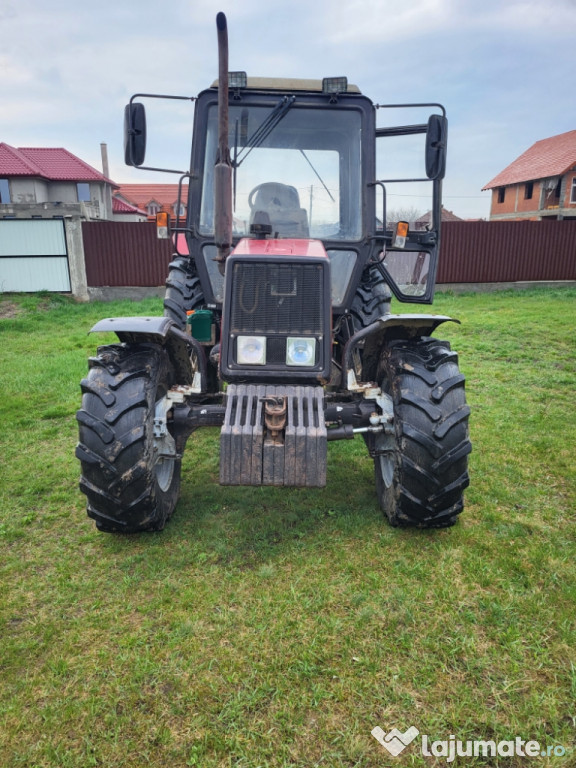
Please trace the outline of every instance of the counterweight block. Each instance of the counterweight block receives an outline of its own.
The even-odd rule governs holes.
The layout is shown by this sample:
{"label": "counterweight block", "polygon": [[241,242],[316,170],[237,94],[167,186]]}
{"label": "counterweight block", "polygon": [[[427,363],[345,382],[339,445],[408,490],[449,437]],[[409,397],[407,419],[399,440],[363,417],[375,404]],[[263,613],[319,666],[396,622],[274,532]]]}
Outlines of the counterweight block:
{"label": "counterweight block", "polygon": [[327,432],[324,419],[322,387],[305,386],[237,385],[230,384],[226,391],[226,415],[221,431],[220,458],[220,484],[225,485],[271,485],[301,487],[324,487],[326,483],[327,445]]}

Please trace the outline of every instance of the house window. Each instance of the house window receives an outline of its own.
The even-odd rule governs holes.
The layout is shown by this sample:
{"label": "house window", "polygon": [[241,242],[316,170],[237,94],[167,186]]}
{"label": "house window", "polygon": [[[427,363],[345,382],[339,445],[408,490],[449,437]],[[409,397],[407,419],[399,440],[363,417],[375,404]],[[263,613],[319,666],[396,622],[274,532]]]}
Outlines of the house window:
{"label": "house window", "polygon": [[554,194],[555,199],[556,198],[560,198],[561,192],[562,182],[562,178],[560,178],[557,183]]}
{"label": "house window", "polygon": [[160,206],[157,202],[153,201],[146,206],[146,209],[149,216],[154,216],[159,212],[160,212],[161,207]]}
{"label": "house window", "polygon": [[178,210],[178,205],[176,201],[173,206],[173,210],[175,215],[178,216],[184,216],[186,212],[186,208],[185,208],[184,204],[181,203],[179,213]]}
{"label": "house window", "polygon": [[7,179],[0,179],[0,203],[7,204],[11,203],[9,184]]}
{"label": "house window", "polygon": [[575,176],[572,180],[571,192],[570,201],[571,204],[576,204],[576,178]]}
{"label": "house window", "polygon": [[532,199],[533,195],[534,183],[531,181],[525,183],[524,192],[524,199],[528,200]]}
{"label": "house window", "polygon": [[90,187],[89,183],[77,183],[77,196],[79,202],[90,202],[91,200],[90,191]]}
{"label": "house window", "polygon": [[505,187],[504,187],[497,189],[497,201],[499,204],[504,203],[505,197]]}

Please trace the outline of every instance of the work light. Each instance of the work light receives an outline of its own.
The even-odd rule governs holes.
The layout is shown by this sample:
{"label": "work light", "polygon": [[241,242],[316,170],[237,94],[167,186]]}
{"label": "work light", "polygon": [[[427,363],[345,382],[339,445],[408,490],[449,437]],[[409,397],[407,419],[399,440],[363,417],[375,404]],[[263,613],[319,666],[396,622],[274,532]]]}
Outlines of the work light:
{"label": "work light", "polygon": [[332,94],[346,93],[348,86],[348,82],[346,77],[330,77],[328,78],[323,78],[322,85],[322,89],[324,93],[334,93]]}
{"label": "work light", "polygon": [[241,71],[228,72],[229,82],[229,89],[243,89],[247,87],[247,75],[245,71]]}

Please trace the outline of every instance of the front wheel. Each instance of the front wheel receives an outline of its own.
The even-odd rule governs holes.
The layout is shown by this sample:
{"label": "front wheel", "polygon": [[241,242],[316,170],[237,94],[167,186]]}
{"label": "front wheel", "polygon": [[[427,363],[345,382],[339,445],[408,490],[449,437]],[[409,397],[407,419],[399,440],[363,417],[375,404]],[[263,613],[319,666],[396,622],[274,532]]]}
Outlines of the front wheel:
{"label": "front wheel", "polygon": [[98,357],[91,359],[88,377],[81,382],[83,394],[82,407],[77,414],[79,425],[79,443],[75,452],[81,463],[80,488],[87,497],[87,512],[101,531],[130,533],[162,529],[174,510],[179,494],[181,462],[171,430],[170,416],[171,402],[166,396],[172,382],[172,369],[165,351],[154,344],[116,344],[99,348]]}
{"label": "front wheel", "polygon": [[382,352],[379,369],[382,388],[392,399],[394,412],[394,435],[380,437],[374,441],[376,486],[379,502],[390,523],[395,526],[446,527],[454,524],[463,508],[463,492],[469,483],[467,467],[471,446],[468,430],[469,408],[466,404],[463,375],[459,371],[457,354],[450,349],[449,343],[432,338],[422,338],[415,340],[394,342]]}

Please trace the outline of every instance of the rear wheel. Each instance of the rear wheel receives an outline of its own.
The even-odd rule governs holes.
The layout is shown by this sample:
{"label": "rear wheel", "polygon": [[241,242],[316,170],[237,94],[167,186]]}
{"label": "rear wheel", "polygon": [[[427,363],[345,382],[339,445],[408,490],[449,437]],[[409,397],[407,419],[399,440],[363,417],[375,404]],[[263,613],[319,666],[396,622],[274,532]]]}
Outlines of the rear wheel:
{"label": "rear wheel", "polygon": [[350,311],[353,320],[354,332],[366,327],[383,315],[390,312],[391,293],[390,288],[376,267],[372,267],[364,271],[361,281],[356,291]]}
{"label": "rear wheel", "polygon": [[[195,264],[191,259],[181,256],[176,256],[169,266],[169,273],[166,282],[166,289],[164,301],[164,316],[170,318],[180,330],[185,330],[188,317],[187,313],[201,309],[205,306],[205,301]],[[206,388],[209,392],[216,392],[219,388],[217,366],[208,365]],[[192,366],[195,371],[197,364],[195,353],[192,353]],[[218,320],[216,316],[216,324]]]}
{"label": "rear wheel", "polygon": [[169,272],[166,282],[166,289],[164,301],[164,316],[171,318],[182,331],[186,329],[187,311],[199,309],[204,305],[204,298],[195,265],[188,257],[176,256],[169,266]]}
{"label": "rear wheel", "polygon": [[471,445],[468,432],[469,408],[466,404],[463,375],[459,371],[457,354],[450,349],[450,343],[431,338],[394,342],[384,351],[380,363],[381,388],[392,398],[394,411],[394,435],[388,438],[383,436],[374,441],[376,486],[380,504],[390,523],[395,526],[444,527],[454,524],[463,508],[463,492],[469,483],[467,467]]}
{"label": "rear wheel", "polygon": [[[391,292],[389,287],[376,267],[373,266],[364,270],[361,280],[357,288],[349,311],[341,317],[336,330],[337,350],[336,354],[338,355],[352,335],[374,322],[380,317],[390,312]],[[364,341],[360,341],[353,353],[355,370],[358,377],[362,377],[362,356]],[[339,367],[342,360],[338,357],[336,362]]]}
{"label": "rear wheel", "polygon": [[179,494],[181,462],[170,428],[170,401],[165,397],[172,383],[172,371],[166,354],[160,346],[142,344],[118,345],[100,347],[98,356],[90,360],[89,374],[81,383],[83,394],[82,407],[77,414],[79,425],[79,443],[75,452],[81,463],[80,489],[87,495],[87,512],[101,531],[132,533],[140,531],[161,530],[174,510]]}

